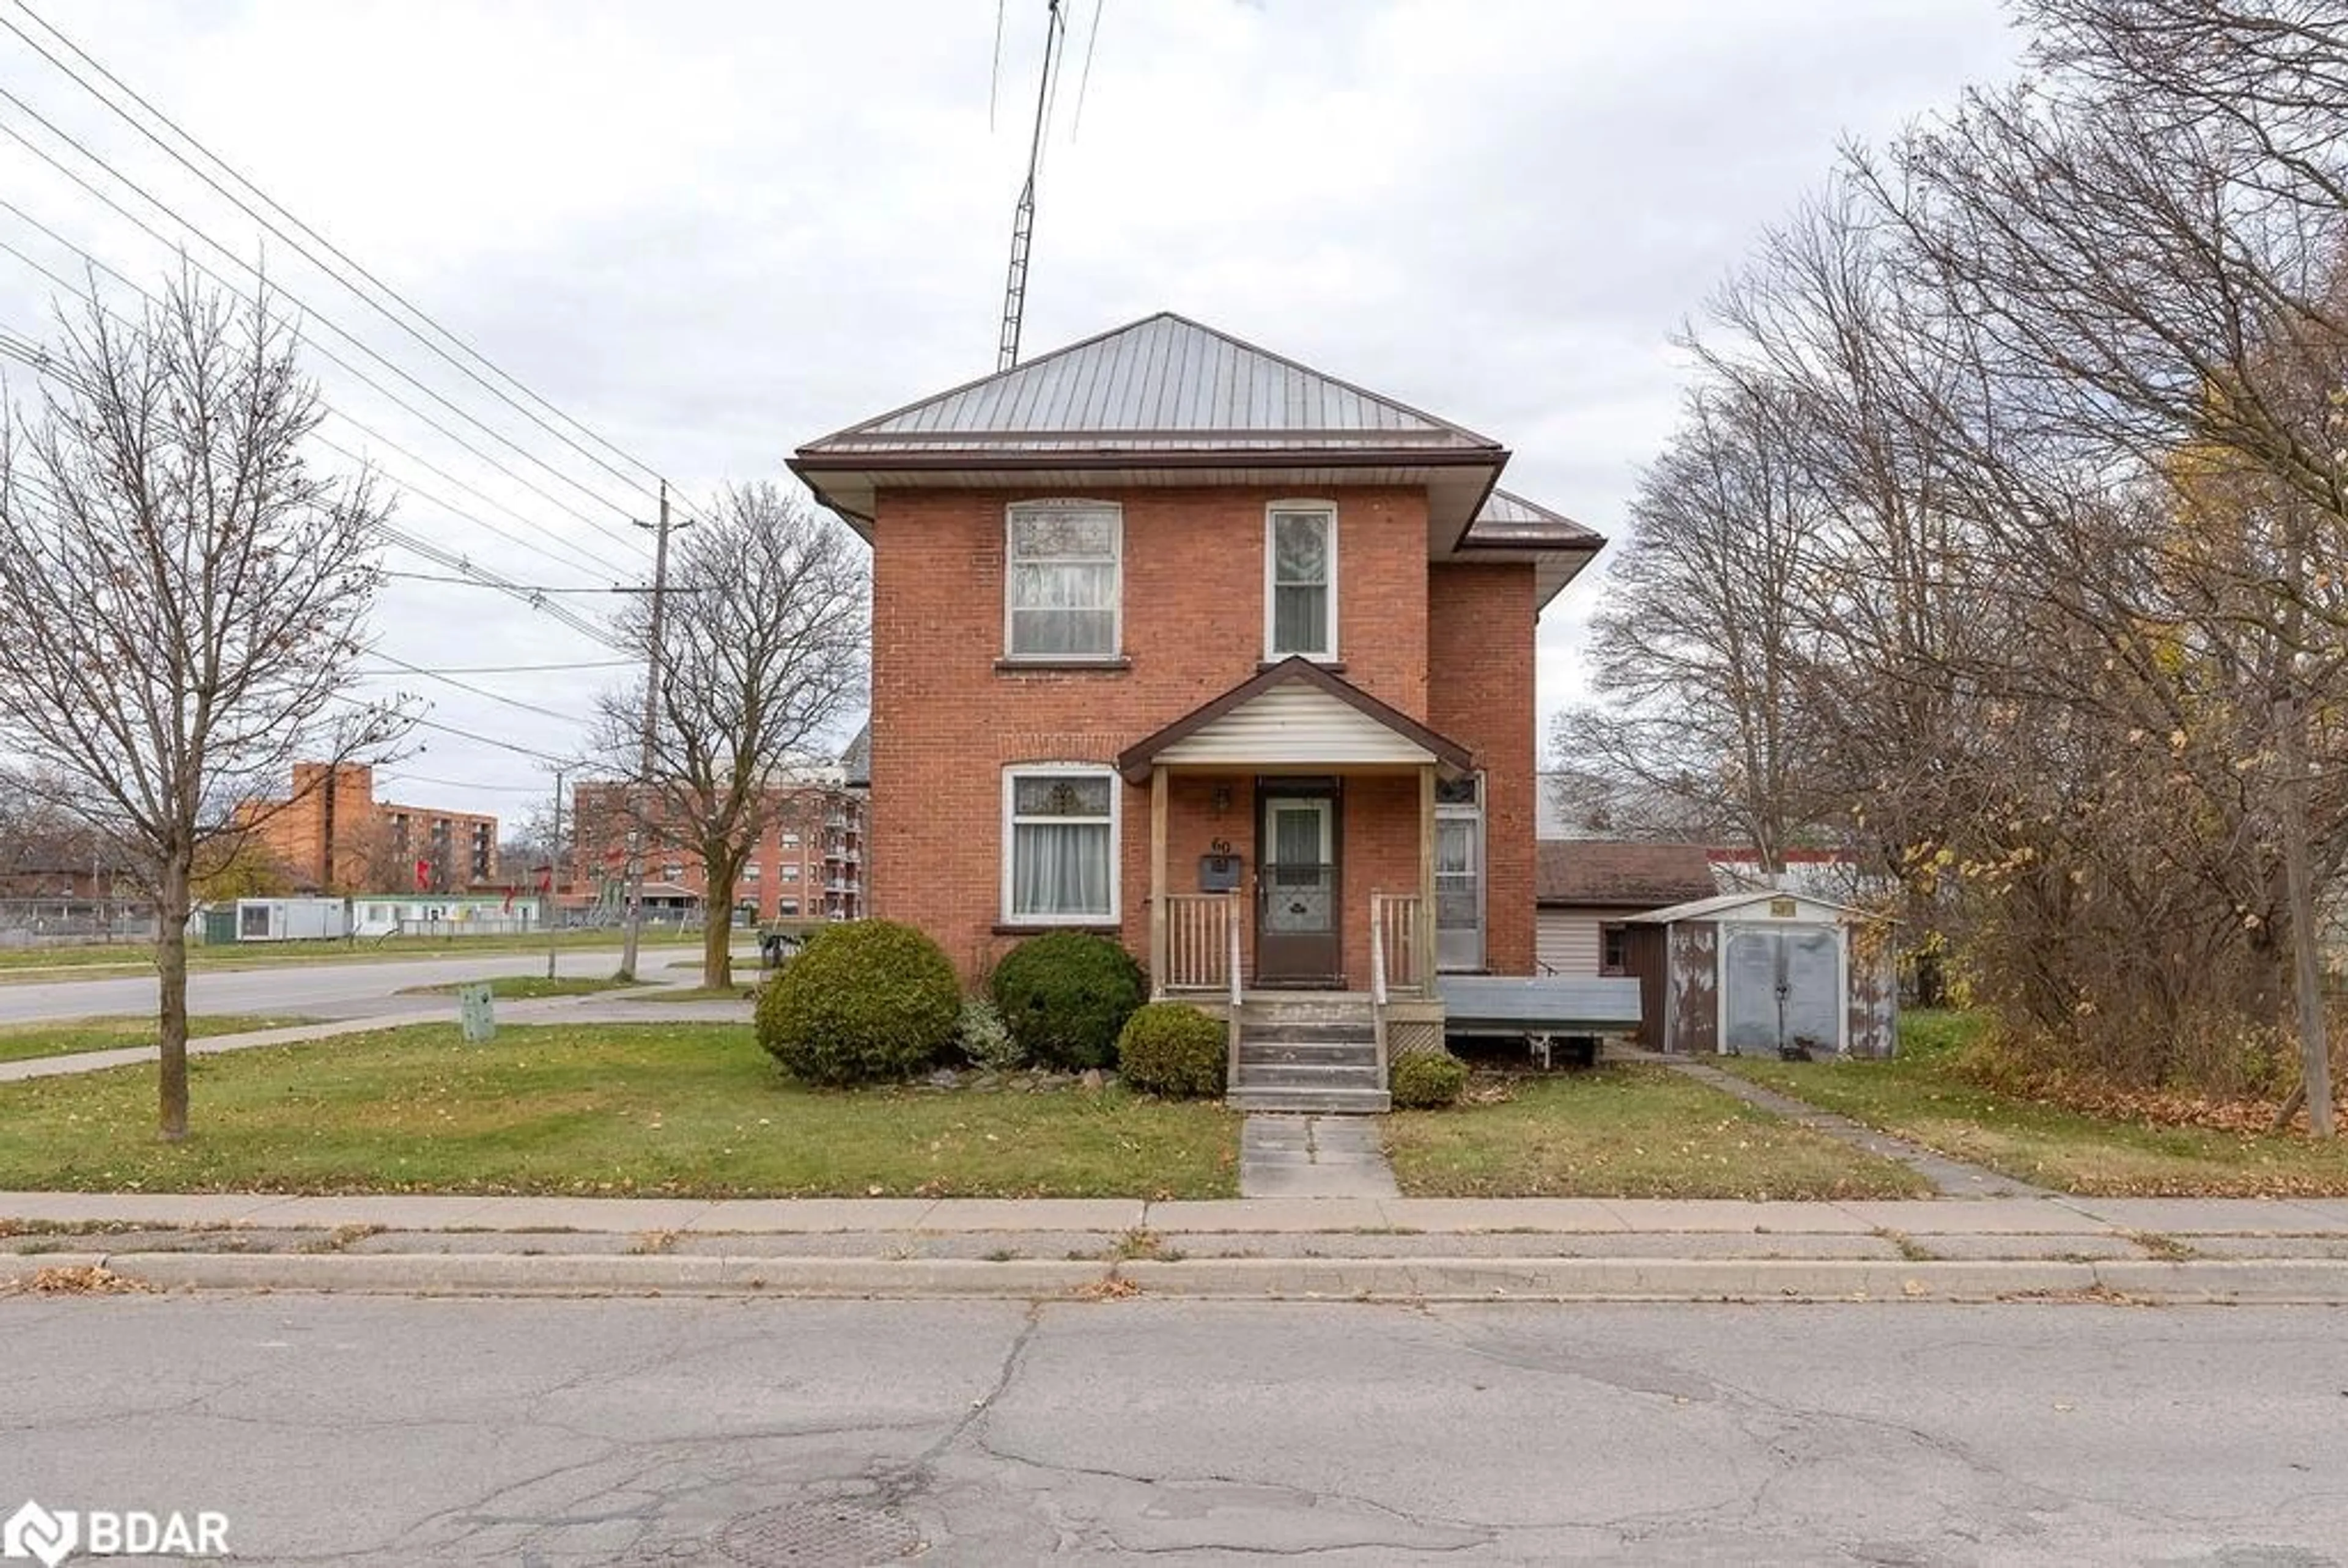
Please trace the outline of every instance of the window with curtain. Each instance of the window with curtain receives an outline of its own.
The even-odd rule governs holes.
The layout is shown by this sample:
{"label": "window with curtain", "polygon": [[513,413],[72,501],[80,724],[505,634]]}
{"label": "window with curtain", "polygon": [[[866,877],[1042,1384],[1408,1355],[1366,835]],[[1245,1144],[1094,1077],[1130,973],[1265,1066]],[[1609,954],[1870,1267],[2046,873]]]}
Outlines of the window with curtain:
{"label": "window with curtain", "polygon": [[1275,659],[1298,654],[1324,659],[1335,657],[1335,517],[1330,508],[1273,508],[1270,514],[1267,559],[1268,589],[1268,655]]}
{"label": "window with curtain", "polygon": [[1011,508],[1006,548],[1007,652],[1011,658],[1054,659],[1113,658],[1118,654],[1122,518],[1117,507],[1102,504],[1032,504]]}
{"label": "window with curtain", "polygon": [[1107,923],[1115,920],[1115,776],[1105,770],[1012,772],[1008,784],[1005,914],[1011,921]]}

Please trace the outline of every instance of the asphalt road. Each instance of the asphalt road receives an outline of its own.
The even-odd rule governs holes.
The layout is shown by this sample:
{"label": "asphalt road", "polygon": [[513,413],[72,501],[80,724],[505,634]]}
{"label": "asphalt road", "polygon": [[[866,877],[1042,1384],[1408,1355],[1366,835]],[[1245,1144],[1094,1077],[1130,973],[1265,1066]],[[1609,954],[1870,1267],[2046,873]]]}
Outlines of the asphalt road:
{"label": "asphalt road", "polygon": [[423,1300],[283,1296],[0,1300],[10,1375],[0,1406],[0,1507],[221,1511],[238,1561],[538,1564],[860,1562],[925,1544],[924,1562],[990,1563],[1148,1553],[1175,1561],[1502,1562],[2315,1564],[2348,1555],[2348,1368],[2338,1310],[2008,1306],[1375,1307],[1344,1304],[1020,1304]]}
{"label": "asphalt road", "polygon": [[[402,989],[509,975],[544,974],[546,953],[510,950],[476,958],[380,959],[345,964],[304,963],[246,969],[196,969],[190,976],[190,1009],[199,1014],[292,1014],[336,1020],[449,1009],[450,999],[397,995]],[[0,985],[0,1024],[89,1017],[153,1013],[157,1006],[157,979],[150,973],[121,978]],[[558,973],[566,976],[608,976],[617,968],[619,948],[565,950],[560,955]],[[698,948],[663,946],[644,948],[639,972],[649,979],[665,978],[671,962],[698,959]]]}

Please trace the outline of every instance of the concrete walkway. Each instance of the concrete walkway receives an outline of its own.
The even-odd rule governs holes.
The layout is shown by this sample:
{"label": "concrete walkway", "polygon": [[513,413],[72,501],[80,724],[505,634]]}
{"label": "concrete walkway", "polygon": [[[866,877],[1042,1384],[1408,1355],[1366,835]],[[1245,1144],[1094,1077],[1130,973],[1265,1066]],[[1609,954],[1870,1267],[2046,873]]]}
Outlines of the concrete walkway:
{"label": "concrete walkway", "polygon": [[2044,1189],[1901,1139],[1700,1061],[1650,1052],[1635,1059],[1673,1070],[1740,1100],[1860,1151],[1903,1165],[1925,1178],[1938,1196],[1947,1197],[2053,1196]]}
{"label": "concrete walkway", "polygon": [[1242,1123],[1240,1177],[1242,1198],[1389,1199],[1399,1197],[1397,1185],[1379,1142],[1376,1118],[1365,1116],[1325,1116],[1251,1113]]}

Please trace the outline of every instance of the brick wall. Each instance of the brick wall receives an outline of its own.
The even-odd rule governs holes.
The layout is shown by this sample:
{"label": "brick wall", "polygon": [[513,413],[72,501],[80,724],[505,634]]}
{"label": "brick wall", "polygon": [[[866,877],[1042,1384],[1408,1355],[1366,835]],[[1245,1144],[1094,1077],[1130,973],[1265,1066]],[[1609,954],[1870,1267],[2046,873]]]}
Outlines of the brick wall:
{"label": "brick wall", "polygon": [[1535,626],[1537,611],[1532,568],[1525,565],[1436,565],[1428,568],[1428,650],[1432,678],[1429,726],[1470,748],[1486,772],[1486,874],[1487,967],[1494,973],[1525,975],[1534,973],[1536,804]]}
{"label": "brick wall", "polygon": [[[258,824],[256,837],[300,885],[335,891],[407,891],[413,887],[412,866],[416,859],[438,859],[436,828],[445,824],[447,890],[460,889],[476,880],[476,834],[485,835],[486,864],[477,880],[492,883],[499,877],[498,818],[489,815],[455,812],[375,800],[372,767],[358,764],[296,763],[292,769],[292,794],[283,801],[252,803],[239,808],[239,820]],[[394,843],[395,825],[405,817],[408,836],[404,850]],[[330,815],[333,866],[327,867]]]}
{"label": "brick wall", "polygon": [[[1264,508],[1273,499],[1328,498],[1337,503],[1339,656],[1346,679],[1416,718],[1428,715],[1425,495],[1415,488],[1344,488],[1314,498],[1286,488],[1122,489],[1091,487],[1082,494],[1123,506],[1125,668],[1111,671],[997,671],[1003,651],[1005,507],[1037,492],[884,491],[874,527],[874,709],[870,877],[873,914],[916,922],[937,938],[967,977],[983,971],[1019,935],[1000,932],[1003,767],[1020,762],[1110,762],[1128,745],[1256,673],[1263,656]],[[1148,952],[1149,798],[1147,787],[1120,786],[1120,930],[1136,953]],[[1204,820],[1210,786],[1184,787],[1169,865],[1190,866],[1176,886],[1194,886],[1195,857],[1217,835],[1253,860],[1253,803],[1241,779],[1220,823]],[[1347,905],[1366,904],[1368,869],[1348,876]],[[1348,812],[1349,874],[1355,830]]]}

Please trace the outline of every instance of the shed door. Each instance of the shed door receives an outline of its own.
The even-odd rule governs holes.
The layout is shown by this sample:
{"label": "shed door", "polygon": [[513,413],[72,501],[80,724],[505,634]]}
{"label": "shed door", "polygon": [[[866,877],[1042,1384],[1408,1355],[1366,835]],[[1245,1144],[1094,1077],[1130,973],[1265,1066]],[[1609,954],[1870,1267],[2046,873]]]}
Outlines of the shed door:
{"label": "shed door", "polygon": [[1723,958],[1723,1050],[1739,1054],[1775,1054],[1787,1046],[1801,1045],[1813,1051],[1832,1052],[1840,1049],[1842,1002],[1839,957],[1841,932],[1838,927],[1730,927]]}

